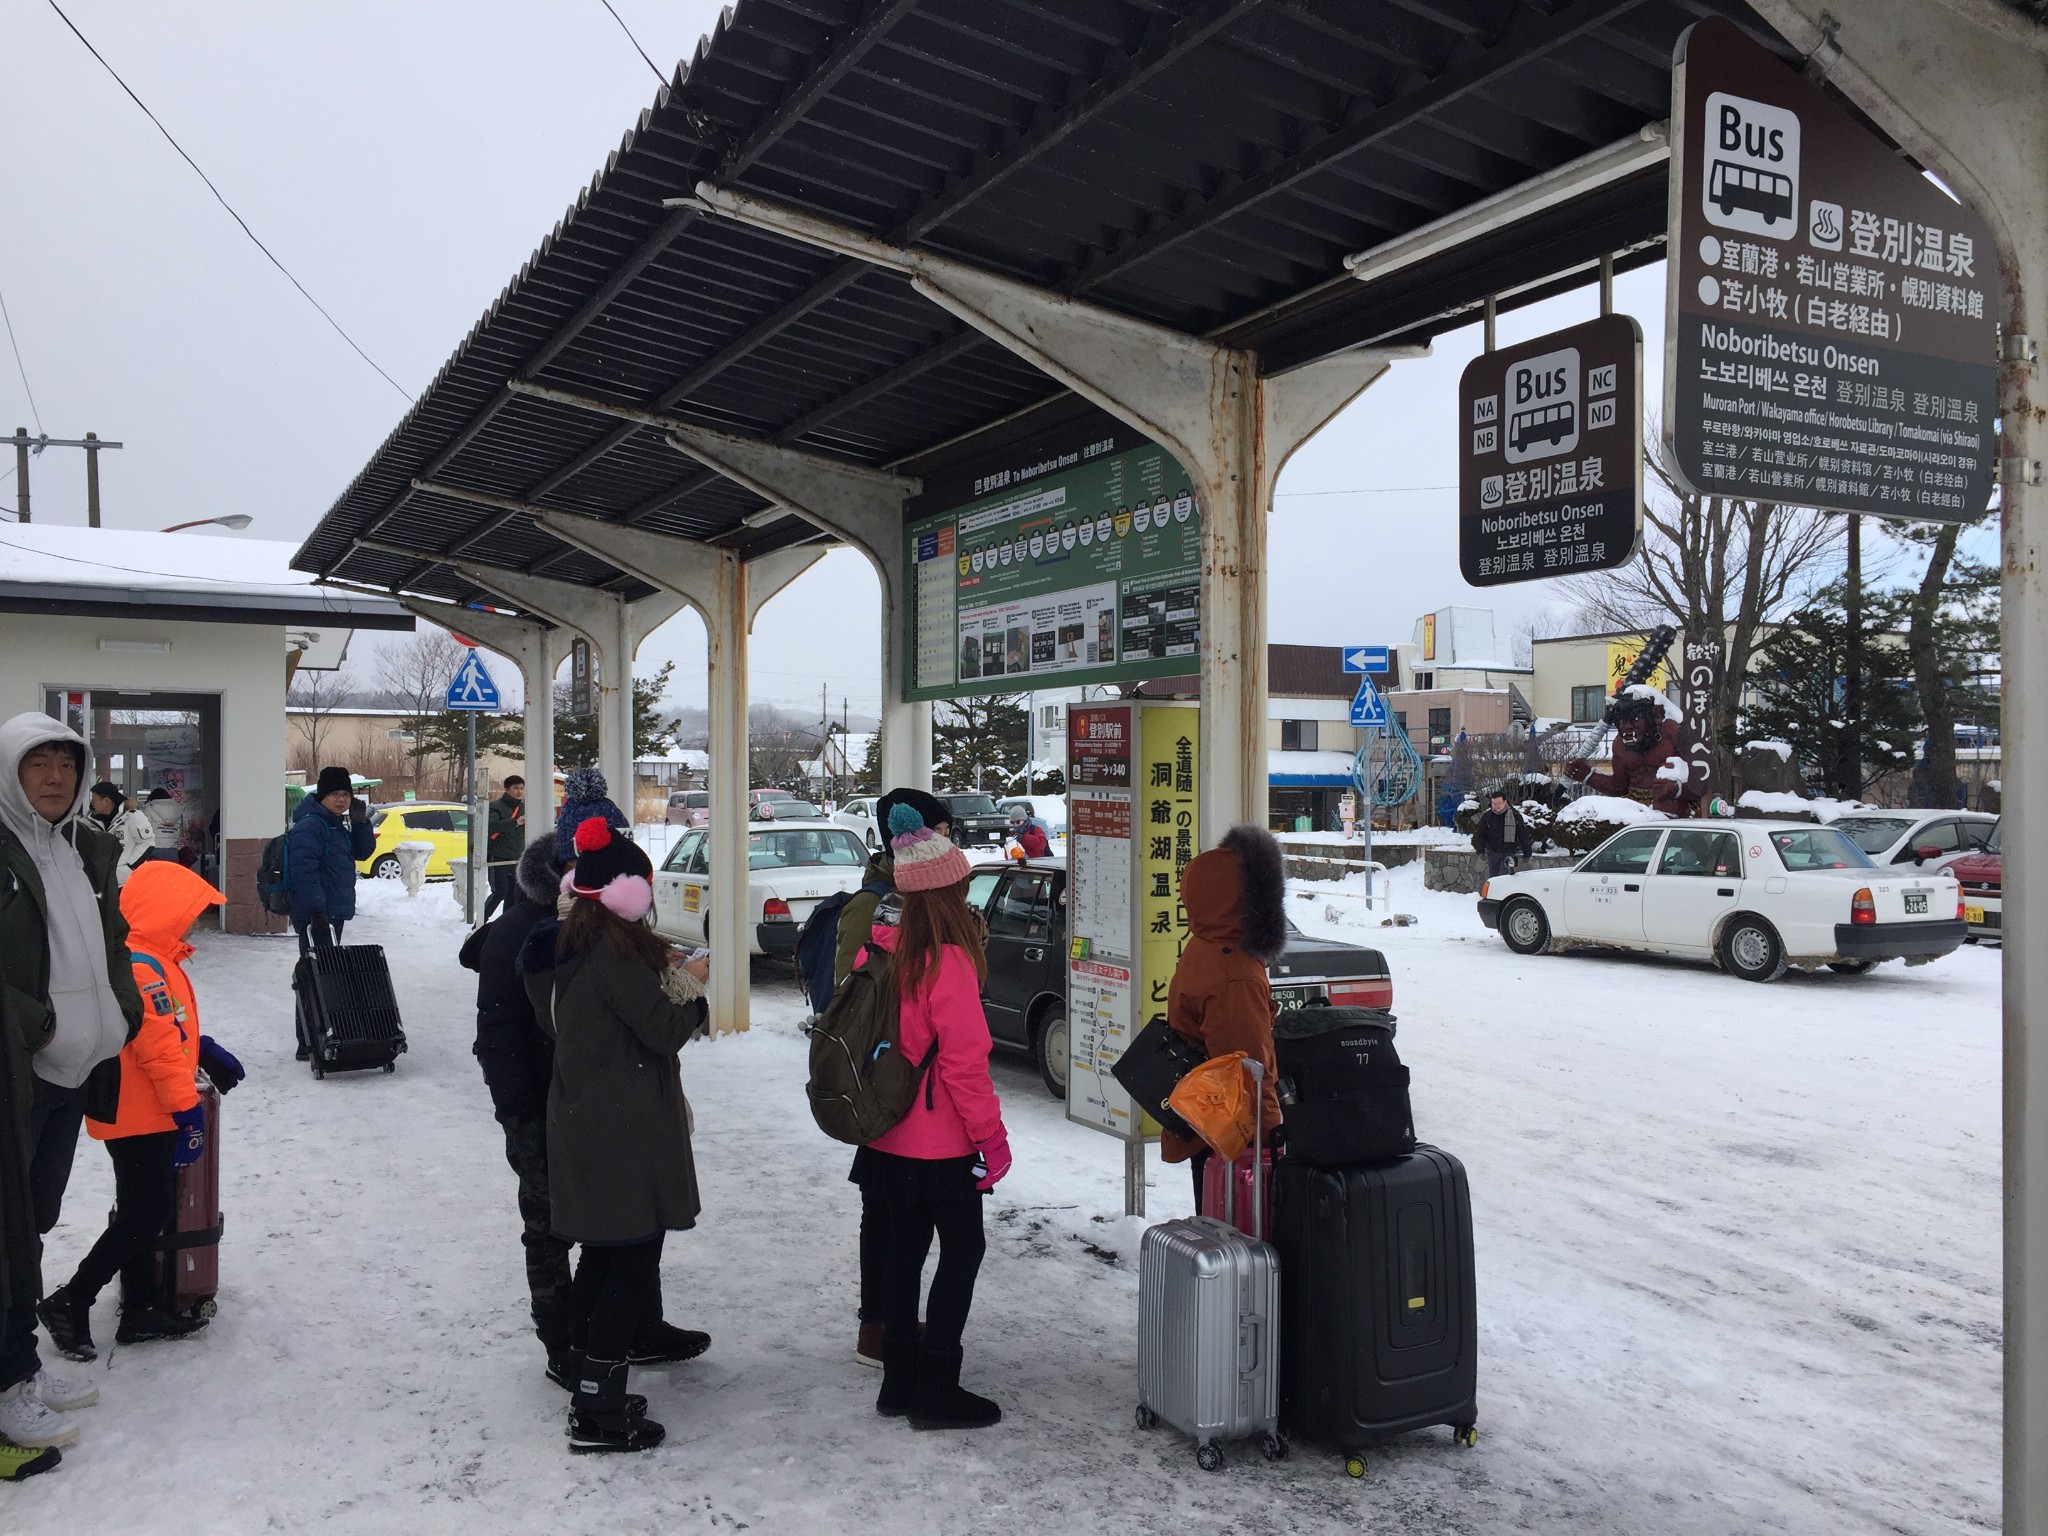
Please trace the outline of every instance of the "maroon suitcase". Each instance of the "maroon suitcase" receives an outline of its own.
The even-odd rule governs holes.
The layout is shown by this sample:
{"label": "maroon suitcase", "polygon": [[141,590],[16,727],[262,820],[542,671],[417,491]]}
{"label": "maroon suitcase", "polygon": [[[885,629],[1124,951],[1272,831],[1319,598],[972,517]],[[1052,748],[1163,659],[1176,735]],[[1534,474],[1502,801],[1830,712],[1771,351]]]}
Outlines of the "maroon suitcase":
{"label": "maroon suitcase", "polygon": [[205,1144],[199,1160],[176,1171],[175,1214],[160,1243],[159,1279],[168,1310],[203,1317],[213,1317],[218,1286],[218,1247],[224,1226],[220,1202],[220,1097],[211,1083],[201,1076],[197,1087],[205,1117]]}
{"label": "maroon suitcase", "polygon": [[[1202,1196],[1197,1214],[1221,1220],[1229,1219],[1240,1231],[1270,1243],[1272,1231],[1272,1202],[1253,1200],[1252,1151],[1248,1148],[1234,1163],[1228,1164],[1212,1153],[1204,1162]],[[1235,1175],[1234,1217],[1225,1218],[1225,1182],[1227,1172]],[[1260,1153],[1266,1184],[1270,1188],[1274,1164],[1272,1150],[1266,1146]],[[1252,1232],[1253,1212],[1263,1209],[1262,1231]]]}

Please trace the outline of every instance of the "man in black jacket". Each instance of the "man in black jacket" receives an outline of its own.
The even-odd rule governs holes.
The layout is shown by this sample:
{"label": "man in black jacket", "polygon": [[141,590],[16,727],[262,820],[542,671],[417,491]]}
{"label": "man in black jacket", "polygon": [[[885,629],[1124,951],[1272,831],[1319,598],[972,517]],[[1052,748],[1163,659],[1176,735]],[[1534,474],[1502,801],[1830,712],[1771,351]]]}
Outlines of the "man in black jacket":
{"label": "man in black jacket", "polygon": [[[476,1053],[504,1135],[507,1160],[516,1176],[532,1320],[548,1359],[548,1376],[565,1388],[570,1386],[569,1363],[572,1350],[570,1243],[553,1235],[548,1172],[547,1109],[555,1045],[537,1021],[516,962],[534,929],[556,924],[561,874],[551,838],[528,844],[516,865],[516,896],[497,919],[470,933],[460,953],[461,964],[479,972]],[[709,1346],[709,1336],[664,1322],[658,1291],[645,1312],[649,1319],[627,1357],[638,1366],[692,1359]]]}
{"label": "man in black jacket", "polygon": [[511,904],[515,895],[515,871],[526,842],[523,776],[513,775],[504,780],[502,795],[492,803],[489,811],[486,854],[489,890],[482,920],[488,922],[497,906]]}
{"label": "man in black jacket", "polygon": [[1510,861],[1527,858],[1531,851],[1526,820],[1512,808],[1504,791],[1494,790],[1490,796],[1490,808],[1480,816],[1473,835],[1473,848],[1486,857],[1488,879],[1504,873]]}

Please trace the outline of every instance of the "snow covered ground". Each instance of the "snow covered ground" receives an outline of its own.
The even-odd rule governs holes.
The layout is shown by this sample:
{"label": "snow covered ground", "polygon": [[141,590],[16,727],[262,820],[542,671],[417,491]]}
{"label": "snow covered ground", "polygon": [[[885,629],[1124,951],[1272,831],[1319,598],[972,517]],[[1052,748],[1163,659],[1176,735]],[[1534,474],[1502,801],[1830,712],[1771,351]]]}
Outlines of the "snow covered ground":
{"label": "snow covered ground", "polygon": [[[996,1060],[1018,1161],[988,1206],[991,1243],[969,1336],[967,1380],[1004,1403],[1003,1425],[974,1435],[920,1435],[871,1413],[877,1375],[852,1363],[855,1202],[842,1152],[809,1124],[795,990],[759,966],[752,1033],[686,1049],[706,1216],[666,1250],[668,1315],[714,1333],[712,1353],[685,1368],[635,1375],[671,1438],[651,1456],[572,1459],[528,1328],[511,1179],[472,1056],[471,978],[454,963],[460,920],[441,886],[410,902],[396,884],[366,883],[350,939],[389,947],[413,1045],[396,1072],[315,1081],[290,1059],[289,941],[204,937],[194,971],[208,1024],[251,1069],[227,1105],[222,1315],[194,1342],[110,1350],[87,1371],[104,1392],[59,1473],[0,1493],[6,1531],[683,1532],[1326,1532],[1783,1533],[1995,1530],[1999,1448],[1998,974],[1996,953],[1971,949],[1929,967],[1749,985],[1702,967],[1596,955],[1520,959],[1478,925],[1469,899],[1421,891],[1413,867],[1395,871],[1395,906],[1420,922],[1383,930],[1355,896],[1304,885],[1289,905],[1301,926],[1382,946],[1391,962],[1419,1129],[1466,1160],[1475,1197],[1481,1318],[1481,1443],[1459,1451],[1440,1430],[1374,1453],[1362,1483],[1315,1445],[1278,1465],[1241,1450],[1218,1475],[1200,1473],[1178,1435],[1133,1428],[1136,1249],[1143,1222],[1123,1218],[1119,1148],[1063,1119],[1022,1061]],[[46,1268],[60,1280],[92,1239],[111,1197],[105,1155],[85,1143]],[[1152,1219],[1188,1210],[1185,1176],[1154,1168]],[[114,1331],[111,1288],[94,1321],[104,1350]]]}

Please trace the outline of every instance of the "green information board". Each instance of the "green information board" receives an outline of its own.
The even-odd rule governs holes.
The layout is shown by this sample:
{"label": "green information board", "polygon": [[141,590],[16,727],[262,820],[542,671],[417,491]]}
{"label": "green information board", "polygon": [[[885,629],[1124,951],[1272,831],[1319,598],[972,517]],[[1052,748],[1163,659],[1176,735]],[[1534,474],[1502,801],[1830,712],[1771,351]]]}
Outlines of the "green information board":
{"label": "green information board", "polygon": [[1011,447],[955,473],[930,478],[906,525],[905,552],[910,595],[907,691],[912,699],[937,699],[1187,674],[1199,669],[1200,522],[1186,473],[1166,450],[1104,416]]}

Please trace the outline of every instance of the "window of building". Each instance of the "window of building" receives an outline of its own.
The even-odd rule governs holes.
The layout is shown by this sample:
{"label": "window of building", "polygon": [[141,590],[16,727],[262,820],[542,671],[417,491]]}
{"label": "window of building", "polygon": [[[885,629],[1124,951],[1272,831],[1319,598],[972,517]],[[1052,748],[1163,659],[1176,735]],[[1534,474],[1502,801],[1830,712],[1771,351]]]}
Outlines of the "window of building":
{"label": "window of building", "polygon": [[1311,751],[1318,750],[1319,739],[1318,722],[1313,720],[1282,720],[1282,749],[1289,751]]}
{"label": "window of building", "polygon": [[1414,674],[1412,686],[1415,691],[1428,691],[1434,687],[1434,676],[1433,671],[1418,671]]}
{"label": "window of building", "polygon": [[1451,709],[1446,708],[1433,708],[1428,711],[1428,731],[1431,751],[1438,751],[1448,746],[1451,732]]}
{"label": "window of building", "polygon": [[1574,724],[1596,723],[1604,718],[1606,695],[1603,685],[1582,686],[1571,689],[1571,719]]}
{"label": "window of building", "polygon": [[1396,727],[1405,735],[1407,729],[1406,711],[1397,710],[1392,712],[1392,718]]}

